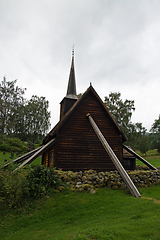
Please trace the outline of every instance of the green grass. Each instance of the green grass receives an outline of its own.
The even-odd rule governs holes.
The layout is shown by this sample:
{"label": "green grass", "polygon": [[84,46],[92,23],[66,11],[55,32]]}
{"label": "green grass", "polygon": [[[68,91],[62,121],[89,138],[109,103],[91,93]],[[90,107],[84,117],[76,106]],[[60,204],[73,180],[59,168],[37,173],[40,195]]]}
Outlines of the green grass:
{"label": "green grass", "polygon": [[[155,167],[160,167],[160,157],[158,158],[149,158],[145,157],[144,159],[146,160]],[[136,165],[140,165],[147,166],[145,164],[140,161],[141,160],[136,159]]]}
{"label": "green grass", "polygon": [[139,151],[140,150],[136,151],[139,155],[143,157],[152,156],[160,155],[157,151],[157,149],[152,149],[154,150],[150,150],[145,153],[147,154],[143,154]]}
{"label": "green grass", "polygon": [[[2,151],[0,151],[0,167],[4,166],[6,163],[10,162],[15,159],[19,157],[15,154],[14,153],[14,158],[13,159],[9,158],[11,157],[11,153],[7,152],[6,152],[4,156]],[[32,164],[35,164],[33,165],[37,164],[41,164],[41,157],[39,157],[35,159]],[[5,161],[6,160],[8,161]]]}
{"label": "green grass", "polygon": [[65,191],[44,199],[38,202],[34,202],[30,207],[15,211],[11,211],[7,214],[2,213],[1,217],[0,234],[0,239],[17,240],[21,239],[25,240],[30,239],[34,240],[39,239],[69,240],[72,239],[87,240],[96,239],[152,239],[156,240],[160,239],[160,233],[159,229],[160,223],[160,184],[143,189],[144,188],[139,189],[143,198],[135,198],[131,196],[128,190],[99,189],[94,195],[87,192],[73,192],[65,190]]}
{"label": "green grass", "polygon": [[[120,190],[113,190],[105,188],[97,190],[95,194],[91,194],[87,192],[72,192],[69,190],[64,190],[64,191],[42,199],[34,201],[24,208],[13,210],[1,209],[0,218],[0,239],[17,240],[21,239],[26,240],[31,239],[35,240],[40,239],[68,240],[72,239],[83,240],[123,239],[134,239],[139,240],[144,239],[148,239],[160,240],[160,234],[159,228],[160,224],[160,185],[155,185],[148,188],[138,188],[142,196],[141,198],[135,198],[131,196],[128,189]],[[160,156],[156,152],[152,152],[144,158],[155,166],[160,166]],[[4,163],[4,158],[10,157],[10,152],[4,155],[0,151],[0,163]],[[40,163],[40,159],[36,159],[32,164]],[[139,160],[138,164],[143,165]]]}
{"label": "green grass", "polygon": [[[156,149],[153,150],[149,150],[146,154],[146,155],[139,152],[141,151],[136,151],[137,153],[150,163],[154,166],[156,167],[160,167],[160,155],[157,151]],[[141,165],[145,166],[145,164],[143,164],[140,160],[136,159],[136,165]]]}

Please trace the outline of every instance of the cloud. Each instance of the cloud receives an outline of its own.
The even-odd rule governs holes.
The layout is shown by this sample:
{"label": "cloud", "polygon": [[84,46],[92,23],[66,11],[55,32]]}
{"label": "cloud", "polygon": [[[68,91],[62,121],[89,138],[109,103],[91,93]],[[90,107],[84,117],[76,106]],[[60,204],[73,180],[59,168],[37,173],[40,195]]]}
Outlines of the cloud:
{"label": "cloud", "polygon": [[5,74],[8,80],[18,79],[18,86],[27,87],[26,97],[30,97],[34,94],[41,96],[45,96],[49,101],[52,114],[52,128],[59,118],[59,103],[66,94],[68,80],[71,61],[71,52],[72,44],[75,44],[75,61],[77,85],[77,92],[84,92],[91,81],[93,86],[102,99],[112,91],[120,91],[122,97],[131,100],[135,100],[136,111],[133,115],[132,122],[142,122],[144,126],[149,129],[154,120],[158,118],[159,110],[156,105],[159,101],[159,89],[160,85],[159,81],[160,71],[159,65],[160,59],[160,48],[159,44],[160,36],[160,29],[159,31],[160,19],[159,12],[160,4],[159,0],[129,0],[114,1],[104,0],[87,0],[78,1],[72,0],[68,1],[60,0],[30,0],[17,1],[6,0],[0,2],[0,49],[1,79]]}

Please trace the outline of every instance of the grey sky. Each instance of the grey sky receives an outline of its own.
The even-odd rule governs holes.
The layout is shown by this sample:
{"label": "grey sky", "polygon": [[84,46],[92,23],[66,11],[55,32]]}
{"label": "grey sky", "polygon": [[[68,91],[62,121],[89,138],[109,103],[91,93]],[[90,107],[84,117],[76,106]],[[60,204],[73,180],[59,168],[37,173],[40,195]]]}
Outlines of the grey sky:
{"label": "grey sky", "polygon": [[17,85],[23,87],[27,87],[26,96],[29,99],[33,95],[44,96],[49,100],[50,106],[52,127],[56,124],[59,119],[59,103],[66,94],[71,62],[71,54],[72,44],[75,44],[75,66],[77,89],[78,93],[83,93],[89,86],[90,81],[102,100],[111,92],[121,92],[123,100],[127,99],[135,101],[135,106],[136,110],[133,114],[132,118],[132,122],[142,122],[144,127],[149,130],[155,119],[157,119],[160,113],[159,106],[160,96],[159,92],[160,86],[160,69],[159,65],[160,61],[160,1],[157,0],[62,0],[0,0],[0,75],[2,80],[4,75],[10,80],[18,79]]}

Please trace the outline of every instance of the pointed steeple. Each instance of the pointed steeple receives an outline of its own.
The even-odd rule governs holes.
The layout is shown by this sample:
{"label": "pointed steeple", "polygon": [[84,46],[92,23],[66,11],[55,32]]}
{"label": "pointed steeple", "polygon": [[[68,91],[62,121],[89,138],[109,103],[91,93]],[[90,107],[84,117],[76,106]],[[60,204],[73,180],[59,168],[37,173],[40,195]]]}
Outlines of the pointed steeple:
{"label": "pointed steeple", "polygon": [[60,115],[60,120],[66,113],[73,105],[78,99],[78,98],[76,94],[76,84],[75,77],[74,60],[74,47],[73,45],[72,52],[72,60],[71,65],[69,78],[67,92],[66,96],[64,97],[60,104],[61,104]]}
{"label": "pointed steeple", "polygon": [[66,96],[67,98],[71,98],[78,99],[76,91],[76,84],[75,77],[74,62],[74,47],[73,45],[72,52],[72,59],[69,78],[68,85],[68,87]]}

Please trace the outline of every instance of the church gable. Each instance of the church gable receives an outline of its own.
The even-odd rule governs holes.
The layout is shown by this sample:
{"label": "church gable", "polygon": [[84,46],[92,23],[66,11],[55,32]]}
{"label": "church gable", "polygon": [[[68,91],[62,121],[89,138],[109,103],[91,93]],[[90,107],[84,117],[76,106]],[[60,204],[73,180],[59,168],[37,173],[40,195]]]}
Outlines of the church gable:
{"label": "church gable", "polygon": [[92,86],[89,87],[79,100],[77,97],[76,92],[76,85],[74,67],[74,50],[72,53],[72,60],[68,84],[67,94],[66,95],[61,102],[60,120],[57,124],[43,140],[43,144],[46,144],[53,139],[55,139],[55,144],[43,154],[42,163],[50,166],[52,161],[52,165],[63,170],[71,170],[75,171],[91,169],[102,171],[114,170],[115,168],[114,164],[95,133],[91,125],[87,116],[88,112],[92,116],[105,138],[122,164],[123,162],[123,142],[127,140],[127,139],[117,123],[115,121],[102,101]]}
{"label": "church gable", "polygon": [[100,170],[108,169],[108,167],[111,169],[115,169],[115,168],[111,160],[107,155],[105,150],[97,137],[86,116],[88,112],[91,114],[94,119],[109,143],[111,145],[117,156],[122,162],[122,138],[111,117],[92,90],[92,86],[83,97],[76,104],[71,111],[67,119],[58,132],[58,161],[57,167],[67,170],[72,170],[79,169],[77,170],[91,169],[89,168]]}

